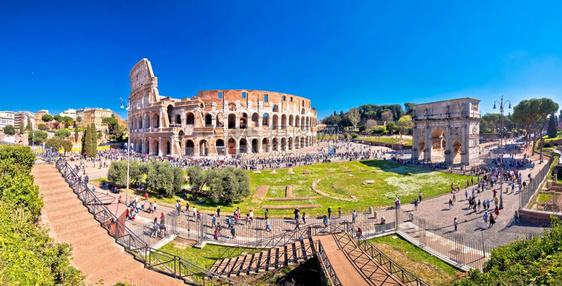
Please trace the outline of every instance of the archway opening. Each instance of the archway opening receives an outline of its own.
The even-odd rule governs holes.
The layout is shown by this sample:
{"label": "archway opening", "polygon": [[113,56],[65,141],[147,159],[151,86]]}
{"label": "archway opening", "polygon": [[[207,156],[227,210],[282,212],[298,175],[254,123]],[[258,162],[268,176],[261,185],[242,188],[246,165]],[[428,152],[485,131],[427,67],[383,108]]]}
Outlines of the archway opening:
{"label": "archway opening", "polygon": [[262,152],[268,152],[269,150],[268,146],[269,142],[267,138],[264,138],[262,141]]}
{"label": "archway opening", "polygon": [[259,120],[259,116],[258,113],[253,113],[252,118],[253,127],[258,127]]}
{"label": "archway opening", "polygon": [[444,133],[445,132],[441,129],[437,128],[432,132],[431,139],[431,161],[434,163],[440,162],[444,162],[445,158],[445,149],[446,143]]}
{"label": "archway opening", "polygon": [[189,125],[194,125],[194,114],[190,112],[191,113],[187,113],[186,120],[186,124]]}
{"label": "archway opening", "polygon": [[205,117],[205,126],[208,127],[212,127],[212,116],[211,114],[207,114]]}
{"label": "archway opening", "polygon": [[215,144],[217,151],[218,155],[226,155],[226,151],[224,143],[224,140],[220,139],[216,140]]}
{"label": "archway opening", "polygon": [[168,141],[166,141],[166,150],[164,155],[170,155],[171,153],[171,143],[168,139]]}
{"label": "archway opening", "polygon": [[287,129],[287,117],[284,113],[281,118],[281,128],[283,129]]}
{"label": "archway opening", "polygon": [[281,149],[282,151],[286,150],[287,144],[286,142],[286,138],[282,138],[281,141]]}
{"label": "archway opening", "polygon": [[236,141],[232,138],[228,140],[228,154],[236,154]]}
{"label": "archway opening", "polygon": [[172,105],[168,105],[167,110],[168,120],[169,124],[173,124],[173,117],[174,119],[173,115],[174,107]]}
{"label": "archway opening", "polygon": [[185,154],[188,156],[193,156],[194,154],[194,142],[191,140],[187,140],[185,150]]}
{"label": "archway opening", "polygon": [[234,129],[236,126],[236,118],[235,114],[229,114],[228,117],[228,129]]}
{"label": "archway opening", "polygon": [[272,150],[275,151],[279,151],[279,146],[277,137],[276,139],[275,137],[272,141]]}
{"label": "archway opening", "polygon": [[174,123],[181,125],[182,124],[181,120],[181,116],[179,115],[180,114],[176,115],[176,122]]}
{"label": "archway opening", "polygon": [[153,117],[153,128],[159,128],[159,124],[160,118],[158,114],[155,114]]}
{"label": "archway opening", "polygon": [[240,138],[239,147],[239,153],[246,153],[247,151],[247,140],[243,138],[241,140]]}
{"label": "archway opening", "polygon": [[269,118],[268,114],[264,113],[263,115],[263,119],[262,126],[264,126],[268,127],[269,125]]}
{"label": "archway opening", "polygon": [[419,140],[418,147],[418,160],[424,160],[425,152],[424,153],[425,147],[425,141],[423,140]]}
{"label": "archway opening", "polygon": [[461,153],[462,145],[460,141],[457,140],[453,142],[453,152],[452,157],[453,155],[452,161],[453,159],[453,164],[460,164],[462,160],[461,155]]}
{"label": "archway opening", "polygon": [[248,118],[247,114],[246,113],[242,113],[240,117],[239,127],[242,129],[243,129],[247,128]]}
{"label": "archway opening", "polygon": [[258,146],[258,139],[252,139],[252,153],[259,153]]}

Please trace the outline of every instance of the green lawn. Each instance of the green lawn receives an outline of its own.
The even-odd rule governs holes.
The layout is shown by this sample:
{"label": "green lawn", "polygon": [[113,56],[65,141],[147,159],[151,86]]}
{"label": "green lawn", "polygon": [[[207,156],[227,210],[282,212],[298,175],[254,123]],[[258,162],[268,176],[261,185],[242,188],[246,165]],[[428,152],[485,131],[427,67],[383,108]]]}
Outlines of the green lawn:
{"label": "green lawn", "polygon": [[[295,175],[287,175],[288,169],[276,169],[277,174],[270,174],[272,170],[261,170],[260,174],[249,171],[251,195],[243,201],[229,206],[220,206],[225,213],[231,213],[239,206],[243,214],[253,210],[257,216],[263,216],[262,205],[296,205],[319,204],[320,208],[303,210],[309,215],[313,216],[324,214],[329,206],[336,209],[340,206],[344,212],[361,211],[367,210],[369,206],[378,207],[392,206],[396,196],[400,197],[403,203],[411,203],[421,190],[425,199],[449,192],[451,183],[464,185],[473,177],[404,166],[393,162],[374,160],[331,163],[325,163],[292,168]],[[311,197],[320,195],[313,191],[312,186],[313,181],[318,181],[317,188],[331,196],[297,201],[271,201],[266,198],[285,197],[285,190],[287,185],[293,185],[293,197]],[[259,185],[266,185],[270,187],[265,199],[261,200],[251,197]],[[156,200],[160,204],[174,205],[178,197],[158,199],[156,192],[149,192],[150,201]],[[277,217],[292,215],[292,210],[270,210],[270,216]],[[199,210],[215,211],[217,206],[212,203],[208,202],[204,205],[196,205]],[[357,197],[357,201],[344,201],[333,198],[351,198],[351,196]],[[374,184],[361,184],[368,180],[374,180]],[[313,174],[303,174],[304,170],[309,170]],[[143,193],[138,192],[134,194],[142,197]],[[186,207],[184,202],[181,207]]]}
{"label": "green lawn", "polygon": [[401,143],[405,145],[411,146],[412,144],[412,139],[408,138],[403,138],[385,137],[359,137],[361,138],[357,138],[357,140],[361,140],[373,142],[378,142],[394,144],[397,143]]}
{"label": "green lawn", "polygon": [[384,253],[407,270],[431,285],[449,285],[451,281],[457,279],[463,273],[446,263],[422,250],[405,240],[395,235],[390,235],[369,240]]}

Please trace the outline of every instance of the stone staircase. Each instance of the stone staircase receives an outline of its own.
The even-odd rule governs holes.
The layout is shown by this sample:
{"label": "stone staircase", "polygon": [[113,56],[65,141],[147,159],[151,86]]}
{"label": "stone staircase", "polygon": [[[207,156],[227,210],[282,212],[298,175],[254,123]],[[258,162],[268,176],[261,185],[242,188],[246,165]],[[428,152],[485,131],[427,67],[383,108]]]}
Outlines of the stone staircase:
{"label": "stone staircase", "polygon": [[144,268],[142,263],[134,259],[132,255],[128,254],[118,245],[114,243],[114,239],[103,229],[73,192],[58,171],[53,165],[35,165],[32,172],[35,178],[35,184],[39,186],[39,190],[43,197],[44,205],[42,218],[50,228],[50,235],[54,237],[56,241],[70,244],[72,248],[72,264],[86,276],[86,284],[98,284],[113,285],[119,282],[127,282],[134,285],[183,285],[185,282]]}
{"label": "stone staircase", "polygon": [[248,254],[230,258],[226,258],[221,260],[217,260],[211,268],[211,271],[225,277],[255,274],[260,272],[267,271],[290,265],[297,264],[314,256],[314,244],[313,239],[309,238],[303,240],[287,244],[281,247],[264,250],[253,254]]}

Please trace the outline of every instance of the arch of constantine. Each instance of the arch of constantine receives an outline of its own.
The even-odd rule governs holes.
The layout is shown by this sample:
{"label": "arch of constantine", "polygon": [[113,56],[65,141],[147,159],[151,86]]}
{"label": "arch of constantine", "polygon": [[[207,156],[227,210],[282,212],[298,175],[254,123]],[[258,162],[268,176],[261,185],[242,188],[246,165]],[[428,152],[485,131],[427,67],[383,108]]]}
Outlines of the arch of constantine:
{"label": "arch of constantine", "polygon": [[210,156],[246,153],[264,153],[274,151],[285,151],[309,147],[316,143],[317,112],[311,105],[311,101],[302,97],[276,92],[252,90],[215,90],[199,91],[198,95],[190,98],[176,99],[159,95],[157,81],[150,62],[146,59],[142,59],[133,68],[130,73],[131,92],[129,96],[130,107],[128,113],[132,150],[145,154],[179,157],[188,156]]}
{"label": "arch of constantine", "polygon": [[432,163],[443,162],[448,166],[453,165],[458,165],[471,166],[479,164],[479,123],[480,119],[479,106],[480,100],[472,98],[464,98],[452,100],[443,101],[414,105],[413,124],[412,159],[416,162],[428,162]]}

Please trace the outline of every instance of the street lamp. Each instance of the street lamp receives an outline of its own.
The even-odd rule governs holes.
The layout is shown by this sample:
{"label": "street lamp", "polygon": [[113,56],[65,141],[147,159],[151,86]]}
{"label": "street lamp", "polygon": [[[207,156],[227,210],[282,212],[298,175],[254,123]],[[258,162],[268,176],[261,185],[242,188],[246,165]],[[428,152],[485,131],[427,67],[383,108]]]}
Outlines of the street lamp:
{"label": "street lamp", "polygon": [[500,204],[499,209],[503,209],[503,165],[504,167],[503,160],[504,156],[503,155],[503,142],[504,120],[504,105],[508,103],[508,109],[511,109],[511,102],[508,100],[504,101],[503,96],[502,94],[500,101],[495,100],[494,103],[493,109],[496,109],[496,103],[499,104],[500,112],[501,115],[500,120],[501,124],[500,135],[500,154],[501,158],[500,163]]}
{"label": "street lamp", "polygon": [[[128,196],[129,190],[130,170],[130,125],[129,127],[130,120],[129,115],[128,113],[127,119],[128,117],[128,132],[127,137],[128,135],[127,150],[127,170],[126,191],[126,198],[125,203],[128,207]],[[119,106],[123,109],[124,108],[129,112],[130,112],[130,104],[127,100],[120,98],[121,102],[121,106]]]}

